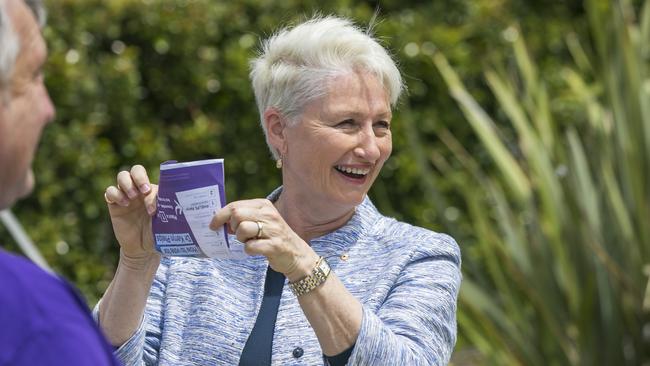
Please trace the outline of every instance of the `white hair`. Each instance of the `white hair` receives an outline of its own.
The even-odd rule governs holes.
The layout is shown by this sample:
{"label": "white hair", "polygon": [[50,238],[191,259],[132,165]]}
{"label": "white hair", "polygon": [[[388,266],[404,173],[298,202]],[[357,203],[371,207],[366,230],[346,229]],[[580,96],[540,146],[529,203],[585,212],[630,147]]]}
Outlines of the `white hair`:
{"label": "white hair", "polygon": [[333,16],[322,17],[318,16],[291,28],[284,28],[263,42],[260,55],[251,61],[251,70],[250,75],[260,116],[261,123],[267,142],[274,158],[279,159],[278,152],[271,147],[268,141],[268,134],[264,121],[264,112],[270,108],[275,108],[291,123],[296,123],[306,104],[324,95],[327,91],[325,87],[329,78],[361,70],[371,73],[376,76],[387,91],[391,104],[395,105],[403,89],[403,82],[397,66],[385,48],[370,34],[370,30],[362,30],[353,24],[350,20]]}
{"label": "white hair", "polygon": [[0,1],[0,90],[3,104],[7,101],[11,78],[16,60],[20,49],[20,45],[19,38],[15,32],[10,18],[6,10],[6,1]]}
{"label": "white hair", "polygon": [[[6,102],[8,95],[13,70],[21,47],[20,40],[13,27],[12,21],[7,12],[7,1],[0,1],[0,93],[2,96],[2,101]],[[42,27],[45,25],[46,17],[46,12],[41,0],[24,0],[25,4],[31,9],[38,23]]]}

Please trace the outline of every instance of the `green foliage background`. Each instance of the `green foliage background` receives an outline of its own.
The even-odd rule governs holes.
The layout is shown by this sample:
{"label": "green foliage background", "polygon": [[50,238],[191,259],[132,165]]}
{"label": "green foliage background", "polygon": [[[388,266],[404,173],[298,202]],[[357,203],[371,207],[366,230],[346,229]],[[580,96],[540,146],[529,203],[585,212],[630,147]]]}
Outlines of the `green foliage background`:
{"label": "green foliage background", "polygon": [[[255,54],[259,38],[268,36],[279,27],[299,21],[315,13],[349,16],[365,26],[379,8],[379,21],[373,29],[399,62],[409,90],[394,115],[394,152],[370,195],[384,214],[454,236],[462,247],[464,274],[489,297],[491,291],[506,291],[493,280],[495,265],[487,260],[485,236],[498,241],[504,233],[493,219],[494,194],[476,174],[491,177],[500,171],[499,164],[473,128],[465,109],[449,94],[449,76],[440,71],[441,54],[478,104],[492,117],[506,148],[517,161],[527,159],[521,149],[519,131],[508,123],[508,112],[484,76],[484,70],[496,70],[503,78],[521,82],[522,69],[513,43],[519,34],[525,35],[525,47],[547,94],[546,113],[552,116],[559,135],[571,127],[583,128],[587,115],[578,93],[568,91],[562,70],[576,63],[575,44],[579,44],[586,60],[598,58],[598,42],[588,22],[598,8],[603,19],[618,6],[640,11],[643,1],[480,0],[454,1],[296,1],[118,0],[49,0],[49,25],[44,31],[50,50],[46,81],[57,109],[57,119],[45,132],[35,165],[38,183],[34,194],[13,209],[52,266],[80,288],[92,305],[99,299],[113,275],[118,246],[114,240],[102,194],[118,172],[140,162],[156,177],[158,163],[172,159],[181,161],[215,157],[225,157],[227,200],[263,197],[281,182],[263,140],[248,76],[248,60]],[[564,352],[554,332],[547,332],[542,324],[521,333],[537,352],[517,344],[517,333],[488,327],[490,306],[506,306],[509,300],[495,295],[488,307],[476,305],[481,298],[463,287],[459,312],[460,339],[455,364],[597,364],[597,358],[568,356],[598,351],[598,341]],[[638,290],[629,301],[639,303],[624,310],[625,325],[619,334],[632,340],[628,343],[613,341],[611,354],[606,360],[640,365],[649,343],[641,334],[643,314]],[[540,310],[525,304],[508,322],[531,323],[530,314]],[[602,92],[597,69],[584,77],[598,99]],[[525,215],[523,227],[538,205],[514,206]],[[554,169],[565,169],[560,152],[551,159]],[[638,288],[643,278],[639,265],[632,269]],[[572,312],[561,316],[570,335]],[[647,259],[648,237],[642,237],[643,258]],[[577,295],[596,298],[597,288]],[[649,216],[635,217],[635,221],[648,223]],[[489,184],[506,184],[498,177]],[[623,356],[625,346],[634,356]],[[544,238],[543,229],[532,237]],[[9,236],[0,227],[0,238]],[[593,332],[608,331],[594,326]],[[487,221],[476,220],[484,213]]]}

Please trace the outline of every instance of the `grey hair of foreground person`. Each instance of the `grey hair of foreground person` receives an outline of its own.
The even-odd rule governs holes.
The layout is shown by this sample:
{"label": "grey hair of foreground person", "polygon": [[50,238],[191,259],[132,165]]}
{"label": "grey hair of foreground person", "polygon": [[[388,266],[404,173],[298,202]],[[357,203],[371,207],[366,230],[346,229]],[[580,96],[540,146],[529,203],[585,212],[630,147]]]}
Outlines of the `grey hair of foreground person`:
{"label": "grey hair of foreground person", "polygon": [[[3,101],[7,100],[6,92],[9,87],[11,76],[21,47],[19,38],[14,29],[10,18],[7,11],[8,0],[0,0],[0,90],[3,94]],[[12,0],[15,1],[24,1],[33,13],[39,25],[43,27],[46,21],[46,12],[42,0]]]}
{"label": "grey hair of foreground person", "polygon": [[282,29],[262,43],[260,55],[251,61],[251,69],[250,76],[260,115],[260,119],[269,148],[275,159],[279,158],[278,153],[269,144],[264,118],[265,111],[270,108],[276,108],[287,120],[290,124],[298,121],[303,108],[310,102],[324,95],[327,91],[328,81],[337,76],[360,71],[368,72],[377,77],[387,92],[391,105],[395,106],[404,87],[399,69],[385,48],[367,31],[362,30],[347,19],[331,16],[314,18],[296,26]]}

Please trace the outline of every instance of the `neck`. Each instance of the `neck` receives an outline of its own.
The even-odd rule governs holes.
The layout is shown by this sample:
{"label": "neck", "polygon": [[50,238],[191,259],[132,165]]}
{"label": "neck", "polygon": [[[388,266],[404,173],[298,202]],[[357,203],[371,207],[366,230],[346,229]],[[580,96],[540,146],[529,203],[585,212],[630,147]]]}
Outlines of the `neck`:
{"label": "neck", "polygon": [[312,239],[329,233],[345,225],[350,219],[354,213],[354,207],[314,207],[308,204],[309,200],[294,197],[283,190],[275,205],[287,224],[304,240],[308,242]]}

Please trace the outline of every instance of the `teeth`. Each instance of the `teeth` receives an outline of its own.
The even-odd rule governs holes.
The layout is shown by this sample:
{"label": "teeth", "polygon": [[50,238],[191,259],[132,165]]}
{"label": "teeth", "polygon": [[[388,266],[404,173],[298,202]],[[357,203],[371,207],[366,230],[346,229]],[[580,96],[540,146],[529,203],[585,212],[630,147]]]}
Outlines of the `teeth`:
{"label": "teeth", "polygon": [[341,166],[336,166],[337,169],[344,172],[360,175],[365,175],[369,173],[370,169],[368,168],[362,169],[358,168],[354,168]]}

